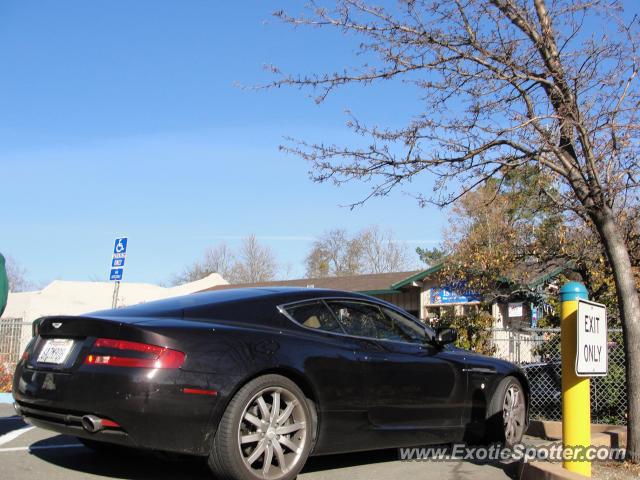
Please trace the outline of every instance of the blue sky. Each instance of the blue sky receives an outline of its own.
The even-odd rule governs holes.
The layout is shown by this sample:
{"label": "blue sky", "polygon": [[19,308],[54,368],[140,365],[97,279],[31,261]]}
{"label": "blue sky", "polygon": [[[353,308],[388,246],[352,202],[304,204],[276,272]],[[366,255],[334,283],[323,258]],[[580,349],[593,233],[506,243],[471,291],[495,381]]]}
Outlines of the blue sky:
{"label": "blue sky", "polygon": [[[276,8],[297,6],[300,2],[142,1],[38,1],[0,1],[0,175],[4,204],[2,208],[0,250],[22,263],[32,281],[107,279],[113,238],[125,234],[130,238],[125,281],[162,282],[201,255],[204,248],[223,240],[235,246],[241,237],[253,233],[274,249],[281,264],[290,265],[292,276],[304,275],[303,261],[312,237],[330,228],[341,227],[354,231],[372,224],[391,229],[411,246],[431,246],[439,240],[446,214],[434,208],[422,208],[402,190],[353,210],[339,206],[363,198],[369,187],[359,184],[338,188],[309,181],[307,163],[277,151],[284,136],[341,143],[358,142],[345,127],[345,109],[370,122],[393,125],[404,121],[421,108],[413,92],[402,84],[390,83],[368,89],[346,88],[317,106],[305,91],[289,89],[256,92],[236,86],[259,84],[272,78],[262,65],[275,63],[285,71],[305,73],[345,67],[353,62],[355,45],[335,32],[293,29],[274,20],[270,14]],[[422,178],[411,186],[412,191],[430,189],[430,179]]]}

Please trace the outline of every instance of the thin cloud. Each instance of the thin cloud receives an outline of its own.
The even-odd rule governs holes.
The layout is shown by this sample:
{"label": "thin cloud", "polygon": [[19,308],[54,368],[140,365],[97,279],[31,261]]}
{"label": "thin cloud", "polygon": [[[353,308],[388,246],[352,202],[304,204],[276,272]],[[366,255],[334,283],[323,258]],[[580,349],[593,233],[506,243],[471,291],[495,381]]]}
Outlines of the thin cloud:
{"label": "thin cloud", "polygon": [[[256,239],[263,241],[299,241],[310,242],[316,240],[317,236],[303,235],[256,235]],[[439,244],[441,240],[431,239],[395,239],[395,243],[414,244]],[[247,237],[247,235],[214,235],[212,236],[199,236],[195,238],[198,238],[216,240],[241,240]]]}
{"label": "thin cloud", "polygon": [[398,240],[396,241],[400,243],[419,244],[439,244],[441,240],[427,239],[410,239],[406,240]]}
{"label": "thin cloud", "polygon": [[[282,236],[274,235],[256,235],[256,240],[267,241],[312,241],[316,238],[312,236],[280,235]],[[214,240],[241,240],[247,237],[249,235],[215,235],[211,236],[200,236],[196,238],[202,238]]]}

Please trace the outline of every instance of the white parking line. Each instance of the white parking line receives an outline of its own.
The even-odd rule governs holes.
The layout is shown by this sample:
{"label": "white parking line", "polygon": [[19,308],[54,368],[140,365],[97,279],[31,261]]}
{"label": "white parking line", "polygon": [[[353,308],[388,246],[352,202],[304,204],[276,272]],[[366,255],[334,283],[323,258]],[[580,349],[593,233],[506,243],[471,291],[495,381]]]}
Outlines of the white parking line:
{"label": "white parking line", "polygon": [[32,446],[18,447],[0,448],[0,453],[5,452],[25,451],[38,450],[59,449],[68,448],[72,448],[85,447],[81,444],[63,444],[61,445],[50,445]]}
{"label": "white parking line", "polygon": [[4,435],[0,436],[0,445],[5,444],[17,438],[23,434],[36,428],[33,426],[28,426],[10,432]]}

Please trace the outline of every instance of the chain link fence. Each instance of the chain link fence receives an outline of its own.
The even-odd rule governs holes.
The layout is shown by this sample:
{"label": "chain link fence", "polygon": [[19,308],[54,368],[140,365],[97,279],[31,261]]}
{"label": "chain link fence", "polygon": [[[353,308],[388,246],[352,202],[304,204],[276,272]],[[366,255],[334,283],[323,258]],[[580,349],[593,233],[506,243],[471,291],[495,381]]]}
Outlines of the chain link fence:
{"label": "chain link fence", "polygon": [[[561,370],[560,347],[560,329],[550,328],[546,329],[525,329],[518,331],[503,329],[495,329],[490,332],[496,356],[518,364],[522,367],[529,380],[531,392],[530,416],[532,420],[561,420]],[[623,345],[621,329],[610,329],[608,333],[609,372],[606,377],[591,377],[591,423],[602,423],[627,425],[626,362]]]}
{"label": "chain link fence", "polygon": [[13,372],[16,364],[19,360],[25,347],[32,335],[32,324],[29,322],[24,322],[22,318],[2,318],[0,321],[0,371]]}
{"label": "chain link fence", "polygon": [[[531,388],[530,418],[534,420],[561,420],[561,385],[560,332],[558,328],[513,330],[507,329],[493,329],[490,333],[495,356],[519,364],[527,375]],[[622,330],[610,328],[609,333],[609,372],[606,377],[591,377],[591,401],[592,423],[627,424],[627,415],[626,364],[622,340]],[[12,372],[26,344],[31,337],[32,325],[19,318],[2,318],[0,322],[0,370]]]}

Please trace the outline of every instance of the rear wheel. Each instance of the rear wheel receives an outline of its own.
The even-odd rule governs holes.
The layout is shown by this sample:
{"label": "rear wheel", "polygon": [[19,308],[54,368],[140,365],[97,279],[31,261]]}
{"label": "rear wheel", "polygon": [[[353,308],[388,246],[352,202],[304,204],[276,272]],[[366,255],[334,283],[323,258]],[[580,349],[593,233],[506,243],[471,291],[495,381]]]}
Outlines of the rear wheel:
{"label": "rear wheel", "polygon": [[251,381],[239,390],[229,404],[219,425],[208,461],[209,466],[217,478],[229,478],[247,480],[263,479],[268,480],[289,480],[295,478],[306,462],[311,448],[313,433],[315,429],[311,408],[304,394],[296,384],[287,378],[279,375],[265,375]]}
{"label": "rear wheel", "polygon": [[488,408],[487,427],[487,440],[490,442],[498,442],[503,443],[506,447],[511,447],[520,442],[524,433],[526,426],[526,399],[524,391],[520,382],[514,377],[509,376],[503,379],[498,386],[495,391]]}

